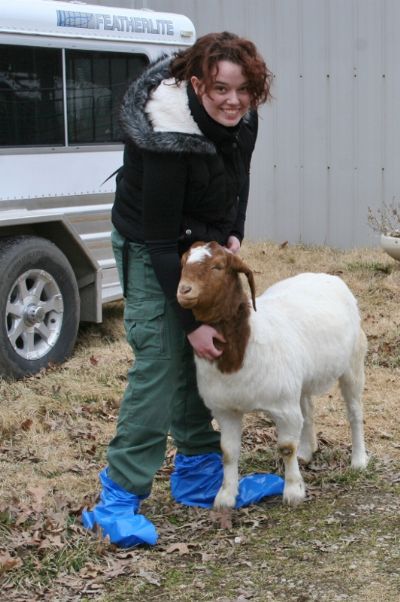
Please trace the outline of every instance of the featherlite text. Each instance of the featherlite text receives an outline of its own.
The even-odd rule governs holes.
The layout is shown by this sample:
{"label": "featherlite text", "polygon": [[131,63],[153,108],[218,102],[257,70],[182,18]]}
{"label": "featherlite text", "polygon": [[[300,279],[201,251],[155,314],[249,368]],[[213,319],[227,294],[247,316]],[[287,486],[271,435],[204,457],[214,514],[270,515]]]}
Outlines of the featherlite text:
{"label": "featherlite text", "polygon": [[173,21],[165,19],[155,19],[139,17],[130,17],[106,14],[96,14],[77,11],[57,10],[57,26],[62,27],[71,27],[126,32],[145,33],[159,35],[174,35]]}

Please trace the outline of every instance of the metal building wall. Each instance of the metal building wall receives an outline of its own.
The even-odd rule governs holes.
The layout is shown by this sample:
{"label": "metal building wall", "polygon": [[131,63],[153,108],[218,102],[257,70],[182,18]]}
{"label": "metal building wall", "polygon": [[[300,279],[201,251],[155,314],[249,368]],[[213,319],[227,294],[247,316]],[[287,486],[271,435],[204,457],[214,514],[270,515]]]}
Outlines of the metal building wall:
{"label": "metal building wall", "polygon": [[247,226],[247,238],[332,245],[343,248],[377,244],[377,239],[367,226],[367,207],[376,208],[400,198],[400,120],[397,115],[400,105],[400,71],[397,66],[400,55],[400,2],[396,0],[101,0],[97,3],[184,13],[194,21],[198,36],[211,31],[230,30],[248,37],[255,42],[275,75],[272,103],[261,109],[260,134],[252,166],[251,194]]}

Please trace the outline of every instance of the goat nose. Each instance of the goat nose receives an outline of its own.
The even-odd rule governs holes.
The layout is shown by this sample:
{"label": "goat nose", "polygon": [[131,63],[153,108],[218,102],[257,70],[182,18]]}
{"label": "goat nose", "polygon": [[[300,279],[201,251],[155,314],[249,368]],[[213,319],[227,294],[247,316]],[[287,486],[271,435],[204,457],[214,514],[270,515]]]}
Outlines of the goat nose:
{"label": "goat nose", "polygon": [[192,289],[192,287],[190,285],[186,284],[181,284],[179,287],[179,293],[183,295],[188,294]]}

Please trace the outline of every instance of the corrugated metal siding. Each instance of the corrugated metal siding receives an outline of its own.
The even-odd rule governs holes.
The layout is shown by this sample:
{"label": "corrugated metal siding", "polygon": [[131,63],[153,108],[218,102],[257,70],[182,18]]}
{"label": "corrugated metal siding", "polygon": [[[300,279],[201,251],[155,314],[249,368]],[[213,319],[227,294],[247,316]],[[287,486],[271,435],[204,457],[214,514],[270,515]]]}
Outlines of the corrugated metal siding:
{"label": "corrugated metal siding", "polygon": [[400,72],[398,66],[400,54],[400,2],[395,0],[107,0],[99,3],[184,13],[193,20],[198,34],[227,29],[246,36],[255,42],[276,76],[273,89],[274,101],[261,109],[260,135],[252,167],[251,197],[248,215],[247,238],[323,244],[341,247],[377,244],[377,237],[367,228],[367,207],[377,208],[400,198],[400,121],[398,114],[400,103]]}

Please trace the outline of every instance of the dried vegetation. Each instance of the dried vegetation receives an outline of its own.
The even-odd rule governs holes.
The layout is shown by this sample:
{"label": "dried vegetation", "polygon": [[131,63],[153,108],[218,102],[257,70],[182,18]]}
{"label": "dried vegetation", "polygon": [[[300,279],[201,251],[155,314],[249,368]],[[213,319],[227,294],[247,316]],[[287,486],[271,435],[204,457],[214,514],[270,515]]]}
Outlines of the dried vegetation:
{"label": "dried vegetation", "polygon": [[[255,271],[259,292],[278,279],[304,271],[325,271],[342,276],[358,297],[369,342],[365,404],[366,441],[372,460],[364,475],[349,470],[349,433],[341,401],[335,389],[319,401],[316,419],[320,447],[311,466],[303,468],[309,496],[303,506],[293,509],[284,507],[274,498],[254,507],[233,512],[230,516],[204,510],[181,507],[171,501],[168,484],[174,452],[171,444],[163,469],[157,475],[152,496],[143,504],[143,511],[159,527],[160,543],[153,549],[118,550],[82,529],[79,517],[83,507],[94,503],[98,490],[97,473],[104,464],[107,443],[112,436],[131,355],[123,336],[121,303],[107,306],[103,325],[82,327],[75,355],[68,363],[17,383],[0,382],[1,409],[0,418],[0,600],[52,601],[93,600],[104,602],[135,600],[219,601],[314,601],[394,602],[400,599],[400,426],[398,418],[400,362],[400,265],[377,250],[336,251],[328,249],[262,243],[245,246],[243,256]],[[275,430],[271,422],[259,414],[247,418],[243,440],[242,471],[282,471],[275,447]]]}
{"label": "dried vegetation", "polygon": [[400,237],[400,203],[396,204],[394,198],[392,204],[390,205],[383,203],[382,207],[374,211],[370,208],[368,208],[368,223],[372,230],[377,233],[395,237]]}

